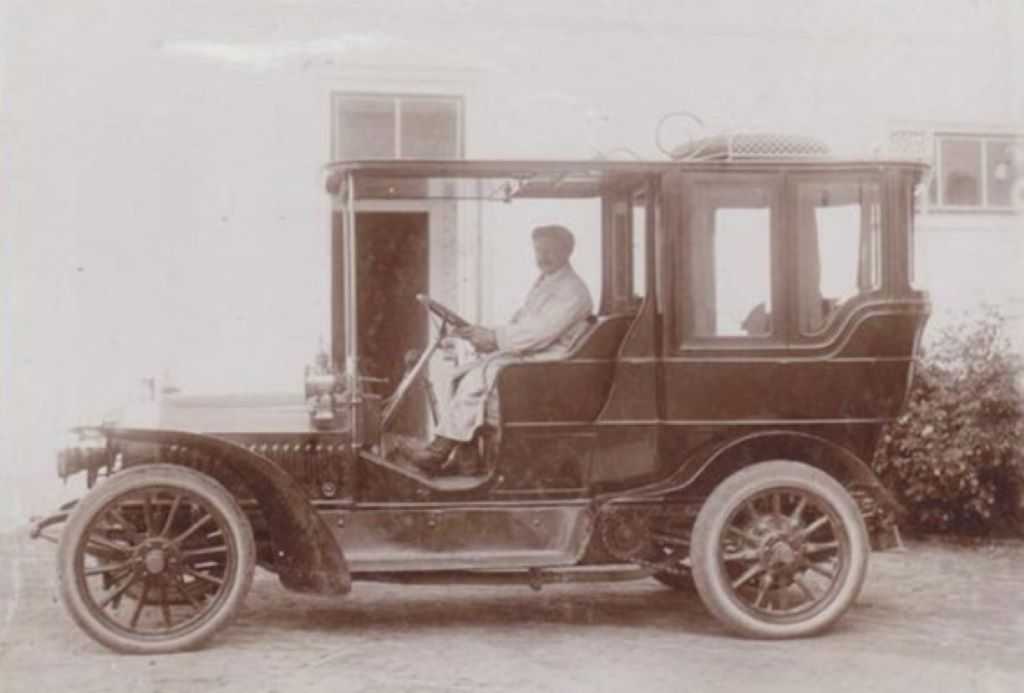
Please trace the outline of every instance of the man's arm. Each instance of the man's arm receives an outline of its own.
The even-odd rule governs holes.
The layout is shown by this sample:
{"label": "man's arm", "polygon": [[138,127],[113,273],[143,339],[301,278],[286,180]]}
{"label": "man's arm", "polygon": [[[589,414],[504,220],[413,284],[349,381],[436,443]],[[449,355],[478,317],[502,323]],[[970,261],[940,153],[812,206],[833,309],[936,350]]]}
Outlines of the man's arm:
{"label": "man's arm", "polygon": [[549,345],[573,325],[584,318],[592,312],[593,305],[585,285],[578,281],[553,289],[553,294],[540,310],[531,315],[521,317],[520,321],[499,327],[494,330],[494,336],[497,347],[503,351],[522,353],[541,349]]}
{"label": "man's arm", "polygon": [[495,351],[498,347],[494,330],[482,326],[474,325],[470,325],[464,327],[455,329],[450,332],[453,336],[465,339],[471,342],[478,351],[483,352]]}

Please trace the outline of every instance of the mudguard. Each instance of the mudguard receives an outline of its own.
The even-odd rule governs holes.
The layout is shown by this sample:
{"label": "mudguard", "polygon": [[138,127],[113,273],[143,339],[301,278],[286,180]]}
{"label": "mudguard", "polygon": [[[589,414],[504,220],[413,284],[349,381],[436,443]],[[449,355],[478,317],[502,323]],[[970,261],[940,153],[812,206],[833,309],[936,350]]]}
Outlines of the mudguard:
{"label": "mudguard", "polygon": [[242,480],[255,497],[266,520],[274,553],[274,564],[283,586],[294,591],[322,594],[344,594],[351,589],[351,578],[342,550],[327,525],[310,503],[302,489],[291,476],[268,459],[229,441],[211,436],[171,430],[114,428],[106,427],[96,429],[114,443],[136,443],[151,444],[164,451],[174,446],[205,455],[216,465],[223,465],[235,476]]}
{"label": "mudguard", "polygon": [[693,495],[704,495],[731,474],[754,463],[776,460],[798,461],[820,469],[847,487],[871,488],[888,505],[896,509],[898,504],[866,463],[850,450],[819,436],[797,431],[778,430],[753,433],[737,437],[723,443],[680,467],[679,471],[668,478],[638,491],[643,496],[682,493]]}

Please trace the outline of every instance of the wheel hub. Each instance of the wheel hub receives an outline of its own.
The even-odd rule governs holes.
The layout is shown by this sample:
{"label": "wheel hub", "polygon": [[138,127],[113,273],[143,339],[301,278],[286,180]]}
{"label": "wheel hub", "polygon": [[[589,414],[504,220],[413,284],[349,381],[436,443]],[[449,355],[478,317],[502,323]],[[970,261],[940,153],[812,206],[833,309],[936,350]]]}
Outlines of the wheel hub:
{"label": "wheel hub", "polygon": [[798,554],[788,543],[781,541],[775,544],[771,549],[769,559],[771,565],[775,567],[784,567],[793,564]]}
{"label": "wheel hub", "polygon": [[162,573],[166,565],[166,561],[163,550],[155,549],[146,554],[144,561],[147,572],[151,574],[158,574]]}
{"label": "wheel hub", "polygon": [[802,564],[803,555],[800,542],[786,533],[779,532],[773,533],[764,539],[760,552],[760,561],[765,569],[775,575],[791,573],[799,569]]}
{"label": "wheel hub", "polygon": [[159,575],[168,570],[169,566],[177,562],[177,553],[173,544],[165,540],[156,539],[143,542],[136,551],[136,562],[142,565],[148,575]]}

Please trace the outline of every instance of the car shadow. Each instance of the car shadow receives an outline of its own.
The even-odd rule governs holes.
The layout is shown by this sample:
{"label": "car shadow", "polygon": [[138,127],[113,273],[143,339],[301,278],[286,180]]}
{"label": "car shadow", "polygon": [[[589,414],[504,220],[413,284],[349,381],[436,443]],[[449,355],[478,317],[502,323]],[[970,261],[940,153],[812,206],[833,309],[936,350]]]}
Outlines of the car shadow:
{"label": "car shadow", "polygon": [[407,630],[413,628],[441,629],[475,627],[484,628],[525,626],[541,624],[568,627],[598,627],[602,626],[660,628],[709,634],[725,632],[705,609],[696,593],[676,592],[650,579],[632,582],[546,586],[538,593],[525,586],[482,587],[474,585],[416,586],[356,582],[350,595],[329,598],[294,594],[286,591],[271,581],[256,582],[238,619],[237,624],[284,629],[336,631],[342,630],[375,631]]}

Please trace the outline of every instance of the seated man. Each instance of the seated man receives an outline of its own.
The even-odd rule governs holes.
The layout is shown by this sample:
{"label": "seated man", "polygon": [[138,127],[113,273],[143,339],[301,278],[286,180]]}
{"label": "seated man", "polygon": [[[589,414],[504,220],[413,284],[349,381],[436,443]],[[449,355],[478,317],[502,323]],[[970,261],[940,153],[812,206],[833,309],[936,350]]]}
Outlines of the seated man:
{"label": "seated man", "polygon": [[413,463],[429,472],[437,472],[458,444],[471,441],[476,430],[484,422],[489,393],[502,364],[520,360],[558,359],[565,357],[587,326],[587,319],[594,309],[587,287],[568,262],[575,244],[572,233],[563,226],[549,225],[535,228],[532,233],[536,262],[541,273],[528,294],[524,304],[507,324],[492,329],[474,325],[455,330],[453,334],[471,341],[481,356],[457,371],[455,391],[447,410],[442,412],[433,441],[423,449],[403,447],[402,452]]}

